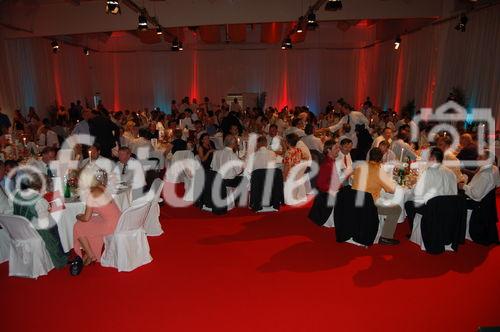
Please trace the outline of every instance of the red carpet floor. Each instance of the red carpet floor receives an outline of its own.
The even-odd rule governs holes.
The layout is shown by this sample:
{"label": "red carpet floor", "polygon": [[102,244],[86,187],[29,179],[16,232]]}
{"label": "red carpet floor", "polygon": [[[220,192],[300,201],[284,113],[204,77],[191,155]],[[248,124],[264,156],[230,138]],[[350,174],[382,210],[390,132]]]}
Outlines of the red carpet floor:
{"label": "red carpet floor", "polygon": [[306,219],[308,208],[285,209],[278,214],[253,214],[246,209],[238,209],[221,218],[190,208],[176,210],[162,207],[162,222],[166,234],[157,238],[149,238],[154,262],[128,274],[96,265],[86,268],[79,277],[70,277],[67,270],[52,271],[49,275],[35,280],[8,277],[8,264],[0,264],[0,326],[3,331],[249,331],[474,331],[481,325],[500,325],[500,246],[488,248],[469,243],[461,247],[459,252],[433,256],[426,254],[403,238],[408,224],[399,225],[397,234],[403,243],[398,247],[376,246],[366,249],[334,242],[334,230],[317,227]]}

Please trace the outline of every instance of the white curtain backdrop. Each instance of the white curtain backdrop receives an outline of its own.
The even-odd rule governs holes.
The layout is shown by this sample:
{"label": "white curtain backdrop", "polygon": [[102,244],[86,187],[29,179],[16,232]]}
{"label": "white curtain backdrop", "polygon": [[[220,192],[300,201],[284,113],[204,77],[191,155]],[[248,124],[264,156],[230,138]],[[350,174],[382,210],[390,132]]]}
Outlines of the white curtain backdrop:
{"label": "white curtain backdrop", "polygon": [[471,107],[491,107],[496,115],[500,105],[499,83],[500,71],[500,19],[500,6],[469,14],[469,21],[465,34],[454,30],[456,20],[428,27],[403,37],[399,51],[395,51],[391,40],[365,49],[342,50],[316,49],[294,49],[290,51],[275,49],[247,50],[187,50],[178,53],[166,52],[93,53],[89,58],[83,55],[81,48],[64,45],[58,55],[52,54],[49,39],[36,39],[0,40],[0,63],[2,75],[0,82],[0,105],[8,114],[18,107],[24,110],[33,105],[43,114],[48,105],[56,101],[65,105],[77,99],[90,99],[98,92],[109,109],[134,109],[157,106],[168,112],[171,99],[179,100],[184,96],[202,98],[207,95],[216,103],[229,93],[248,92],[267,92],[267,105],[282,106],[309,105],[314,112],[322,110],[328,101],[342,97],[354,105],[360,105],[367,96],[382,107],[399,110],[409,99],[415,99],[417,107],[439,105],[445,100],[452,87],[457,86],[464,90]]}

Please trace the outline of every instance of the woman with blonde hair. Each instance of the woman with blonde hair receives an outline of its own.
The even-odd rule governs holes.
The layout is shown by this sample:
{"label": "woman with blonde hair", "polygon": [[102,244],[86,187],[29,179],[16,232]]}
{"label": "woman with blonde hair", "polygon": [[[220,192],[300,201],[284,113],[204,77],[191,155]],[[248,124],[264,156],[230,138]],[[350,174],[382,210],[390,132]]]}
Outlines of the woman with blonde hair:
{"label": "woman with blonde hair", "polygon": [[106,192],[106,177],[104,171],[100,170],[92,180],[87,199],[85,212],[76,216],[77,220],[73,230],[73,238],[74,243],[73,247],[76,254],[83,259],[84,266],[100,260],[104,237],[113,233],[117,225],[121,212],[109,193]]}

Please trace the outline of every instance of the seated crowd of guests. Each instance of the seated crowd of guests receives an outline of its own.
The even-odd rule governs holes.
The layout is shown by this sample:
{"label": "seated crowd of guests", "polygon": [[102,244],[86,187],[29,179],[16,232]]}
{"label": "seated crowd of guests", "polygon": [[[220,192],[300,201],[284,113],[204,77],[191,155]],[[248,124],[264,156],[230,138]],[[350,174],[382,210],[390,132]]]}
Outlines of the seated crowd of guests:
{"label": "seated crowd of guests", "polygon": [[[2,198],[2,214],[9,211],[25,217],[38,227],[56,266],[62,266],[67,259],[60,247],[54,223],[50,221],[49,206],[36,180],[21,184],[21,189],[29,190],[37,203],[29,207],[6,204],[8,193],[15,189],[15,181],[6,181],[9,176],[14,178],[18,162],[24,158],[48,178],[65,175],[55,173],[49,164],[56,159],[58,150],[69,135],[90,135],[95,139],[93,143],[76,145],[74,157],[80,170],[93,166],[130,183],[136,197],[141,195],[145,185],[144,169],[138,159],[142,159],[141,152],[153,148],[158,141],[165,145],[164,156],[182,151],[192,151],[204,170],[220,173],[225,187],[238,187],[255,170],[280,167],[284,182],[293,177],[303,177],[310,168],[294,174],[294,167],[304,162],[310,166],[312,161],[319,162],[319,172],[314,180],[314,186],[319,192],[334,196],[340,188],[347,187],[371,194],[379,215],[387,216],[379,243],[392,245],[400,242],[393,238],[401,211],[400,205],[384,204],[379,200],[381,191],[394,194],[397,186],[391,175],[383,171],[383,165],[399,161],[410,162],[424,159],[428,164],[421,172],[413,191],[413,199],[405,204],[405,209],[410,221],[428,200],[439,195],[455,195],[459,192],[473,201],[480,201],[500,183],[497,167],[489,161],[491,152],[478,153],[476,133],[463,130],[463,125],[456,124],[461,133],[459,146],[453,151],[451,137],[445,132],[439,133],[431,143],[425,134],[432,127],[432,123],[414,124],[409,114],[398,114],[391,111],[384,112],[367,102],[358,111],[341,99],[335,105],[331,104],[317,116],[306,107],[279,110],[272,107],[265,109],[242,107],[236,98],[229,104],[223,98],[218,106],[205,97],[202,103],[185,97],[180,105],[172,101],[170,115],[158,109],[149,110],[109,112],[101,103],[96,109],[84,108],[79,101],[72,103],[67,111],[64,107],[52,108],[47,118],[41,119],[31,107],[26,117],[19,111],[14,112],[12,120],[0,110],[0,194]],[[102,248],[102,237],[113,232],[120,214],[119,209],[105,190],[106,184],[92,176],[85,212],[78,216],[74,231],[74,251],[87,265],[99,260]],[[485,164],[478,167],[462,167],[462,161],[480,160]],[[293,194],[295,203],[304,201],[306,193],[297,188]],[[422,132],[417,142],[411,142],[411,132],[418,129]],[[249,134],[257,134],[256,147],[249,147]]]}

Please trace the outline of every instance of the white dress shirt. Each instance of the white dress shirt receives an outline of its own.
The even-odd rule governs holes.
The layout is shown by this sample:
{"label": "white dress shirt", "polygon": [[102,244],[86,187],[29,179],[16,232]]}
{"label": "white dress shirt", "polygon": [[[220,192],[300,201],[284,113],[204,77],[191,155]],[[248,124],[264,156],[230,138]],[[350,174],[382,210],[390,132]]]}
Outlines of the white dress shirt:
{"label": "white dress shirt", "polygon": [[475,201],[479,202],[491,191],[496,188],[500,186],[500,177],[499,172],[497,167],[493,165],[485,165],[480,168],[478,172],[474,175],[469,184],[463,186],[466,195]]}
{"label": "white dress shirt", "polygon": [[248,159],[246,164],[245,171],[247,174],[251,174],[254,170],[259,169],[271,169],[276,168],[276,154],[272,151],[265,147],[260,147],[257,151],[250,155]]}
{"label": "white dress shirt", "polygon": [[339,174],[339,178],[340,182],[344,182],[348,176],[352,173],[353,169],[352,168],[352,159],[350,153],[346,155],[343,154],[342,151],[339,151],[338,155],[335,161],[337,172]]}
{"label": "white dress shirt", "polygon": [[145,173],[142,164],[137,160],[131,157],[125,164],[118,162],[114,168],[114,172],[119,180],[121,182],[125,182],[130,185],[131,185],[132,189],[136,189],[143,188],[146,184],[145,177]]}
{"label": "white dress shirt", "polygon": [[365,125],[365,127],[369,127],[369,121],[364,114],[358,111],[353,111],[349,113],[351,114],[345,115],[343,116],[338,123],[334,125],[329,127],[329,128],[332,133],[337,131],[342,128],[343,125],[347,123],[351,125],[351,130],[354,132],[356,125],[361,124]]}
{"label": "white dress shirt", "polygon": [[457,195],[457,183],[455,174],[445,166],[436,163],[436,164],[431,165],[425,169],[417,181],[414,191],[414,202],[418,204],[424,204],[429,200],[437,196]]}
{"label": "white dress shirt", "polygon": [[323,151],[323,143],[320,138],[317,137],[312,134],[308,135],[307,135],[301,139],[309,149],[310,150],[314,150],[318,151],[322,153]]}
{"label": "white dress shirt", "polygon": [[[233,179],[242,173],[242,168],[241,161],[233,150],[229,147],[225,147],[224,149],[215,151],[213,157],[211,164],[211,168],[215,171],[222,175],[223,175],[223,179]],[[221,173],[221,169],[226,163],[231,162],[238,161],[233,166],[226,170],[225,170],[224,174]]]}
{"label": "white dress shirt", "polygon": [[275,152],[279,152],[282,151],[282,147],[281,143],[282,137],[281,137],[277,135],[273,137],[272,137],[268,135],[267,138],[268,145],[268,149],[269,149]]}

